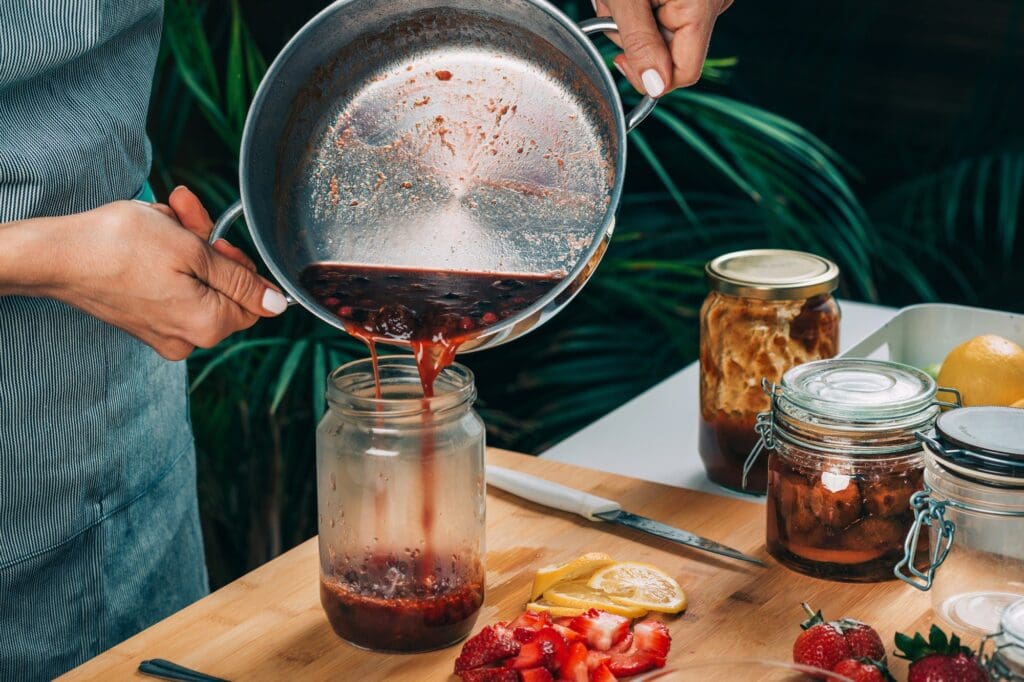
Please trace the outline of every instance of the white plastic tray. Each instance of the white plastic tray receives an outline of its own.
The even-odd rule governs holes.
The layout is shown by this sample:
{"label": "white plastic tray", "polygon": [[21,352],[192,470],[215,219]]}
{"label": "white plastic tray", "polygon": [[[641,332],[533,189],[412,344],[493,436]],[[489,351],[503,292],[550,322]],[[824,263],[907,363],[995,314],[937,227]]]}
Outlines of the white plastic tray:
{"label": "white plastic tray", "polygon": [[996,334],[1024,346],[1024,315],[950,304],[920,304],[901,309],[889,322],[843,353],[840,357],[854,357],[890,360],[921,368],[943,361],[948,352],[961,343],[981,334]]}

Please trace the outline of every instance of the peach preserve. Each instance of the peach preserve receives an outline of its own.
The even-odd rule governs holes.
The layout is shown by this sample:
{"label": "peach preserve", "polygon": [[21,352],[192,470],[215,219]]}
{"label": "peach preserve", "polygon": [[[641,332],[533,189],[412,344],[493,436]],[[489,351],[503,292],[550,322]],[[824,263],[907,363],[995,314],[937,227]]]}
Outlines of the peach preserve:
{"label": "peach preserve", "polygon": [[[765,383],[771,398],[771,411],[762,417],[762,446],[769,451],[766,542],[769,553],[786,567],[815,577],[850,582],[872,582],[894,579],[894,568],[903,555],[904,540],[916,517],[910,502],[912,495],[923,488],[924,452],[914,432],[931,427],[939,413],[935,382],[925,373],[912,367],[884,361],[844,358],[809,363],[787,371],[778,385]],[[927,542],[918,545],[915,565],[927,565]]]}
{"label": "peach preserve", "polygon": [[837,285],[839,274],[836,264],[815,255],[785,250],[763,249],[731,253],[712,260],[705,268],[711,290],[702,307],[700,317],[700,403],[699,452],[710,480],[730,488],[764,495],[768,470],[763,460],[749,473],[745,488],[742,483],[744,462],[756,443],[755,421],[758,414],[769,407],[768,397],[759,389],[762,378],[777,382],[786,370],[801,363],[834,357],[838,349],[839,309],[831,294]]}

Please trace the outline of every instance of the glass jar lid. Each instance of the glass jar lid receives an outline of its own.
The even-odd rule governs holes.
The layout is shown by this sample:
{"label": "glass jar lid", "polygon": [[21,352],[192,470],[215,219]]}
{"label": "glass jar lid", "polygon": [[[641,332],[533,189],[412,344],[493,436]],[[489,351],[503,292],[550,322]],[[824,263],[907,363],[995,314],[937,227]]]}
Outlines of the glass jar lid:
{"label": "glass jar lid", "polygon": [[936,444],[930,449],[941,465],[957,473],[999,484],[1024,485],[1024,409],[1005,407],[966,407],[943,413],[935,422]]}
{"label": "glass jar lid", "polygon": [[835,420],[858,422],[891,420],[923,413],[935,404],[936,384],[928,374],[914,367],[886,361],[854,358],[838,358],[802,364],[786,372],[781,383],[781,394],[787,401],[808,412]]}
{"label": "glass jar lid", "polygon": [[798,300],[829,293],[837,288],[839,276],[839,267],[828,259],[812,254],[792,250],[774,249],[754,249],[725,254],[714,259],[705,266],[706,277],[711,288],[728,295],[769,300]]}

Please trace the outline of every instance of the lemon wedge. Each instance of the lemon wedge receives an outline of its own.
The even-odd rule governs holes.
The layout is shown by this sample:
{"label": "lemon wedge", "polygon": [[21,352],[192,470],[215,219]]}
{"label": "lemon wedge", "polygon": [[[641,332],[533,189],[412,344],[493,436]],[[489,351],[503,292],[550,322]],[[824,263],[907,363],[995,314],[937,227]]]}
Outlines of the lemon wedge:
{"label": "lemon wedge", "polygon": [[609,600],[622,606],[671,614],[679,613],[687,607],[686,596],[677,581],[660,569],[652,565],[638,562],[618,562],[599,569],[593,574],[587,583],[588,588],[605,592]]}
{"label": "lemon wedge", "polygon": [[646,614],[647,609],[639,606],[623,604],[613,600],[611,595],[601,590],[590,587],[586,582],[578,581],[558,583],[543,593],[543,597],[546,602],[560,606],[587,609],[593,608],[629,618],[638,618]]}
{"label": "lemon wedge", "polygon": [[543,567],[536,572],[531,593],[530,600],[535,601],[545,592],[558,583],[571,581],[590,576],[597,570],[613,563],[613,559],[607,554],[592,551],[562,564]]}
{"label": "lemon wedge", "polygon": [[542,600],[540,601],[530,602],[526,604],[526,610],[533,612],[547,612],[552,618],[573,617],[580,615],[585,612],[584,608],[560,606]]}

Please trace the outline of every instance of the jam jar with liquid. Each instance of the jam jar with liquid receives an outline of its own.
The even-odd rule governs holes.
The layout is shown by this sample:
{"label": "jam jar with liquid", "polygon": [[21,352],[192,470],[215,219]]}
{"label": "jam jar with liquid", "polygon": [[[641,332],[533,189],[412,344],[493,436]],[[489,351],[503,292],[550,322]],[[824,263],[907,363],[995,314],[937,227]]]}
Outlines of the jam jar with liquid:
{"label": "jam jar with liquid", "polygon": [[700,399],[699,452],[709,479],[731,489],[765,494],[768,470],[763,460],[748,475],[745,488],[742,483],[744,462],[758,439],[754,429],[757,414],[769,408],[769,401],[761,389],[762,377],[777,383],[787,369],[806,362],[835,357],[837,353],[840,311],[831,294],[838,284],[839,270],[833,262],[815,255],[788,250],[762,249],[728,253],[709,262],[704,270],[711,290],[700,311]]}
{"label": "jam jar with liquid", "polygon": [[347,642],[370,650],[421,651],[446,647],[464,638],[473,626],[484,597],[484,523],[485,519],[484,424],[472,408],[476,395],[472,371],[457,363],[442,370],[434,382],[433,397],[425,397],[413,356],[380,356],[376,382],[372,360],[355,361],[337,369],[328,377],[328,409],[317,430],[318,511],[321,602],[333,630]]}
{"label": "jam jar with liquid", "polygon": [[[968,407],[944,412],[937,419],[933,430],[917,434],[925,446],[924,490],[911,500],[918,519],[907,537],[907,548],[929,543],[934,549],[930,563],[923,571],[911,565],[907,556],[897,565],[898,576],[921,590],[929,590],[934,613],[956,631],[982,636],[996,631],[1005,612],[1024,597],[1024,410],[1006,407]],[[1015,630],[1024,632],[1024,607],[1018,606]],[[1024,651],[1015,654],[1024,674]]]}
{"label": "jam jar with liquid", "polygon": [[[912,496],[923,488],[924,453],[914,433],[933,424],[939,412],[935,383],[928,374],[909,366],[878,360],[843,358],[809,363],[787,371],[778,385],[764,382],[771,399],[771,410],[759,416],[758,430],[762,439],[751,455],[751,461],[768,450],[768,486],[766,510],[766,543],[769,553],[787,568],[819,578],[853,582],[873,582],[894,579],[893,568],[904,552],[904,540],[916,517],[910,503]],[[927,564],[927,542],[922,542],[911,559],[915,566]]]}

